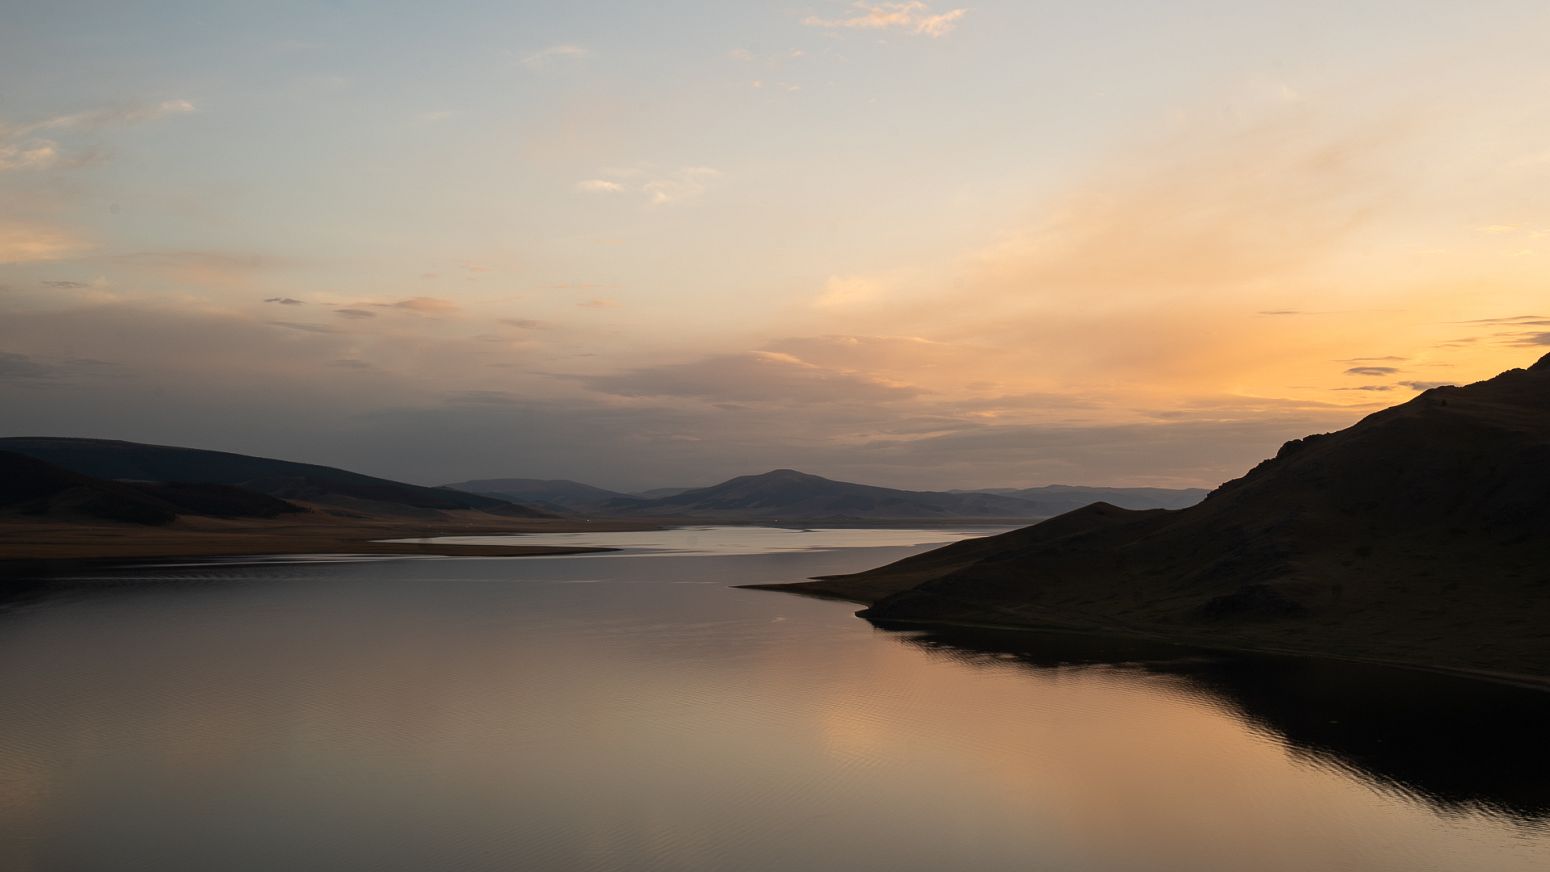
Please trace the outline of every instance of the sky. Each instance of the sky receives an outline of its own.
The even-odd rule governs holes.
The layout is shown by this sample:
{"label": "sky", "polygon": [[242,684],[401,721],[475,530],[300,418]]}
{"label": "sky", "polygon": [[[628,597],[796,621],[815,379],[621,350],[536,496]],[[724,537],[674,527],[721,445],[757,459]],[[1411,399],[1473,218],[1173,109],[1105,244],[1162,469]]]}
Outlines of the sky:
{"label": "sky", "polygon": [[1102,485],[1212,486],[1241,474],[1288,439],[1341,428],[1430,386],[1474,382],[1550,353],[1550,9],[1541,2],[980,2],[273,2],[0,2],[0,434],[116,438],[284,457],[428,484],[484,477],[570,478],[617,489],[700,485],[781,466],[871,484],[918,488]]}

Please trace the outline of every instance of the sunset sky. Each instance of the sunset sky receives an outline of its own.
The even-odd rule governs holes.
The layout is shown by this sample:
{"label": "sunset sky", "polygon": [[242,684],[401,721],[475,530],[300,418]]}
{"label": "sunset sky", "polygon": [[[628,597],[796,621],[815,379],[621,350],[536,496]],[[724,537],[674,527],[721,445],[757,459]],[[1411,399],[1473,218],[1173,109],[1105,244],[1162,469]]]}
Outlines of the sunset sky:
{"label": "sunset sky", "polygon": [[871,484],[926,488],[1068,484],[1210,486],[1240,474],[1289,438],[1342,427],[1431,385],[1477,381],[1550,351],[1550,7],[1538,2],[990,2],[152,3],[8,3],[0,27],[0,434],[108,437],[263,454],[432,484],[475,477],[573,478],[616,489],[698,484],[781,466]]}

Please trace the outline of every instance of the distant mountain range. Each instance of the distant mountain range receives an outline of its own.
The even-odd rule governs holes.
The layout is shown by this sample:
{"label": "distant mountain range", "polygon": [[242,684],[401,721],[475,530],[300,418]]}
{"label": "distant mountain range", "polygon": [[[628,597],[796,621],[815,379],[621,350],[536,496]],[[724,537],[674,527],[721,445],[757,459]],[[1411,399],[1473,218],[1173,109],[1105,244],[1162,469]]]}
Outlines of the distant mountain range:
{"label": "distant mountain range", "polygon": [[631,495],[595,487],[578,482],[562,479],[502,478],[471,480],[445,485],[445,488],[512,501],[558,513],[589,513],[612,501],[634,499]]}
{"label": "distant mountain range", "polygon": [[1131,509],[1148,509],[1153,508],[1178,509],[1197,504],[1207,496],[1209,489],[1189,488],[1178,489],[1147,487],[1117,488],[1058,485],[1016,489],[1002,488],[952,492],[988,493],[1030,501],[1053,509],[1058,508],[1053,514],[1059,514],[1100,501]]}
{"label": "distant mountain range", "polygon": [[[174,483],[187,492],[189,484],[224,485],[286,501],[313,504],[335,513],[435,517],[450,511],[476,511],[516,518],[548,518],[551,514],[503,499],[443,488],[427,487],[386,480],[330,467],[207,450],[162,446],[111,440],[47,437],[0,437],[0,450],[30,457],[75,474],[104,482]],[[173,488],[161,487],[164,494]]]}
{"label": "distant mountain range", "polygon": [[961,542],[871,571],[793,587],[872,603],[861,615],[882,623],[990,624],[1081,629],[1249,648],[1312,652],[1550,678],[1550,355],[1531,367],[1468,386],[1434,388],[1341,431],[1292,441],[1242,478],[1224,484],[1198,505],[1178,511],[1135,511],[1099,503],[1005,535]]}
{"label": "distant mountain range", "polygon": [[556,510],[610,516],[667,519],[672,518],[729,521],[786,521],[791,522],[904,520],[1024,520],[1047,517],[1104,499],[1139,508],[1176,507],[1192,504],[1205,496],[1205,490],[1087,488],[1063,486],[1000,491],[911,491],[842,482],[785,468],[757,475],[740,476],[713,486],[698,488],[664,488],[633,495],[610,491],[568,480],[490,479],[463,482],[447,486]]}

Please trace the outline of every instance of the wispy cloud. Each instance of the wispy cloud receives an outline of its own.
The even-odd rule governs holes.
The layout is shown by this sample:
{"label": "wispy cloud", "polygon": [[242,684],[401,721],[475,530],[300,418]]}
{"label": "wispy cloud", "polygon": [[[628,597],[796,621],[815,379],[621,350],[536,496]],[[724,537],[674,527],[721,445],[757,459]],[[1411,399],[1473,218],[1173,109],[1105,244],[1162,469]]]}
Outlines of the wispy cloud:
{"label": "wispy cloud", "polygon": [[854,12],[844,17],[828,18],[814,15],[802,19],[803,25],[827,29],[870,29],[874,30],[897,29],[934,38],[945,36],[952,31],[967,13],[966,8],[957,8],[934,14],[927,4],[918,0],[907,0],[907,2],[856,2],[850,5]]}
{"label": "wispy cloud", "polygon": [[826,283],[824,290],[813,304],[820,308],[841,308],[878,301],[884,294],[884,283],[878,279],[864,276],[831,276]]}
{"label": "wispy cloud", "polygon": [[272,297],[264,299],[264,303],[268,303],[292,306],[303,305],[305,301],[299,299],[288,297]]}
{"label": "wispy cloud", "polygon": [[53,137],[64,133],[90,131],[116,126],[135,124],[173,115],[192,112],[196,109],[192,102],[180,99],[148,104],[103,108],[74,113],[56,115],[32,122],[16,125],[0,124],[0,172],[37,171],[82,163],[85,159],[67,160],[58,140]]}
{"label": "wispy cloud", "polygon": [[84,241],[62,230],[20,222],[7,222],[0,219],[0,264],[11,264],[60,260],[80,253],[89,248]]}
{"label": "wispy cloud", "polygon": [[423,314],[437,315],[455,313],[459,308],[458,304],[450,300],[430,297],[416,297],[386,304],[375,304],[379,307],[405,310]]}
{"label": "wispy cloud", "polygon": [[52,140],[34,140],[20,143],[10,143],[0,142],[0,172],[47,169],[53,166],[59,161],[60,155],[58,143]]}
{"label": "wispy cloud", "polygon": [[581,60],[592,56],[593,52],[589,49],[575,44],[556,44],[525,55],[520,60],[521,64],[531,70],[540,70],[548,67],[558,62]]}
{"label": "wispy cloud", "polygon": [[1379,376],[1392,375],[1400,372],[1397,368],[1385,366],[1359,366],[1346,369],[1344,373],[1348,375]]}
{"label": "wispy cloud", "polygon": [[913,386],[895,383],[865,374],[820,366],[783,352],[757,351],[740,354],[713,355],[691,362],[647,367],[616,374],[586,378],[583,382],[596,390],[624,396],[680,397],[723,402],[846,402],[900,400],[916,396],[921,392]]}
{"label": "wispy cloud", "polygon": [[0,128],[5,134],[15,137],[26,136],[43,131],[93,129],[146,122],[168,116],[195,112],[197,107],[190,100],[176,99],[157,103],[101,108],[75,113],[57,115],[38,121],[14,127]]}
{"label": "wispy cloud", "polygon": [[577,190],[591,194],[614,194],[633,193],[643,196],[649,204],[657,206],[679,202],[697,197],[706,192],[711,182],[723,175],[720,170],[706,166],[686,166],[665,172],[645,167],[610,168],[601,172],[599,177],[583,180],[576,184]]}

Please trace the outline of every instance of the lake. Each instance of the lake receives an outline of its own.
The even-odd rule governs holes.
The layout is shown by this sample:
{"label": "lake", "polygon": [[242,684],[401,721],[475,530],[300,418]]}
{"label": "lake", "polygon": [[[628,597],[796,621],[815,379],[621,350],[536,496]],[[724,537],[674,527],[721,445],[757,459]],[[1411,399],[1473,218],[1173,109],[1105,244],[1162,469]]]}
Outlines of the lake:
{"label": "lake", "polygon": [[1299,870],[1542,870],[1550,867],[1550,694],[1411,671],[1296,659],[1259,658],[1075,636],[884,630],[854,617],[855,605],[731,587],[870,568],[966,533],[950,531],[699,529],[522,540],[622,546],[618,553],[543,558],[281,559],[176,563],[101,572],[11,597],[0,616],[0,870],[803,870]]}

